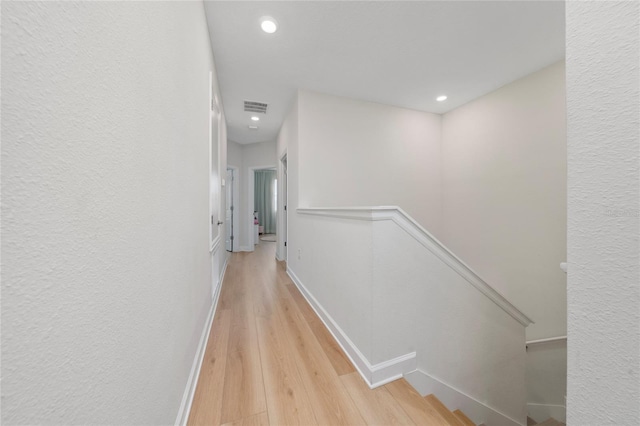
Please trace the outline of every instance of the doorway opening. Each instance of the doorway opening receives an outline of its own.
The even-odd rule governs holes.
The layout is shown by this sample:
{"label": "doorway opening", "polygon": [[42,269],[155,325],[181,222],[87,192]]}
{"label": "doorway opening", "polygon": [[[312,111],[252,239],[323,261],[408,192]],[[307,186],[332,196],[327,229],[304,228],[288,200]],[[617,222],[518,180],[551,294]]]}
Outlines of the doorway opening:
{"label": "doorway opening", "polygon": [[277,225],[276,221],[277,213],[277,198],[278,184],[276,168],[272,166],[267,167],[258,167],[250,169],[250,182],[249,201],[252,214],[250,218],[251,222],[249,235],[252,242],[252,247],[263,242],[268,243],[275,243],[276,239]]}

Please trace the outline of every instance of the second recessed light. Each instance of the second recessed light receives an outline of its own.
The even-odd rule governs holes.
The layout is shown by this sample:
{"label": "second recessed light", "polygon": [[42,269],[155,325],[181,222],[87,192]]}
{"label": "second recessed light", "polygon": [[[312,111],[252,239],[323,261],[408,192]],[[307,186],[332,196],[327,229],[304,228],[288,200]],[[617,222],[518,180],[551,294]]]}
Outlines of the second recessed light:
{"label": "second recessed light", "polygon": [[252,116],[251,119],[252,121],[256,121],[256,122],[260,120],[261,119],[257,116]]}
{"label": "second recessed light", "polygon": [[269,16],[264,16],[266,17],[261,18],[261,27],[264,32],[271,34],[276,32],[277,30],[277,23],[275,19]]}
{"label": "second recessed light", "polygon": [[439,96],[435,99],[439,102],[445,101],[447,98],[447,96],[446,95],[443,95]]}

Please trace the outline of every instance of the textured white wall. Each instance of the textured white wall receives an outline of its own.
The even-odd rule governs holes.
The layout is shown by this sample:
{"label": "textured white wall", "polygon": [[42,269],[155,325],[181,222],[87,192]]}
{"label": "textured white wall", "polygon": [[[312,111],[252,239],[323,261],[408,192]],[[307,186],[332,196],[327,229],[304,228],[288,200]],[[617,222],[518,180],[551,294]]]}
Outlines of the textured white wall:
{"label": "textured white wall", "polygon": [[202,2],[2,2],[2,388],[2,424],[171,424],[175,419],[211,301],[211,265],[208,235],[208,110],[209,72],[214,68]]}
{"label": "textured white wall", "polygon": [[440,153],[441,119],[439,115],[385,105],[305,91],[299,93],[300,181],[300,207],[397,205],[401,207],[437,237],[441,226],[441,194]]}
{"label": "textured white wall", "polygon": [[527,330],[527,339],[553,337],[566,334],[566,275],[558,266],[566,260],[566,128],[564,63],[558,63],[503,87],[443,116],[443,242],[480,274],[483,278],[535,321]]}
{"label": "textured white wall", "polygon": [[567,2],[568,200],[568,392],[567,415],[568,425],[640,425],[640,191],[640,90],[639,86],[640,42],[640,2]]}

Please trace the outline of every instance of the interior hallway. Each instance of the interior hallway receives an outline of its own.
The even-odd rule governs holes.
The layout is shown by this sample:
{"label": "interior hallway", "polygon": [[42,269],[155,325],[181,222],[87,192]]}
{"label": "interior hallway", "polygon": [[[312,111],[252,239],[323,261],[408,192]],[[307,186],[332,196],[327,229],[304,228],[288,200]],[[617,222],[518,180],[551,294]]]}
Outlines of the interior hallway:
{"label": "interior hallway", "polygon": [[377,424],[381,425],[402,424],[450,424],[435,409],[425,408],[422,398],[402,379],[374,390],[369,389],[323,324],[287,275],[283,264],[275,261],[275,244],[261,242],[253,253],[233,253],[229,262],[202,367],[188,424],[193,425],[300,425]]}

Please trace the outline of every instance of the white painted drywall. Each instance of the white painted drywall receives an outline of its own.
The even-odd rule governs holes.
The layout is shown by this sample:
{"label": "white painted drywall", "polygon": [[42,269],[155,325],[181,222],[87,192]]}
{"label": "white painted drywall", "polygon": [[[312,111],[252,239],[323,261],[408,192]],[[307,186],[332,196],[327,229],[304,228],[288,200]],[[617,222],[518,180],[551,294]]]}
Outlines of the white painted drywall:
{"label": "white painted drywall", "polygon": [[2,12],[2,420],[2,424],[172,424],[175,420],[211,302],[211,261],[209,252],[208,159],[209,73],[214,67],[202,2],[2,2]]}
{"label": "white painted drywall", "polygon": [[567,84],[568,134],[568,385],[567,418],[569,425],[640,425],[640,179],[640,90],[639,86],[640,42],[640,2],[567,2]]}
{"label": "white painted drywall", "polygon": [[558,267],[566,258],[566,128],[564,63],[558,63],[499,89],[443,116],[442,166],[443,174],[443,242],[474,269],[489,283],[536,322],[527,328],[528,340],[566,335],[566,274]]}
{"label": "white painted drywall", "polygon": [[300,189],[300,207],[370,206],[399,205],[432,233],[438,237],[441,225],[440,141],[441,135],[441,116],[434,114],[306,91],[301,91],[299,95]]}
{"label": "white painted drywall", "polygon": [[242,167],[242,145],[230,140],[229,139],[227,146],[227,150],[228,154],[227,161],[228,165],[233,166],[240,168]]}

